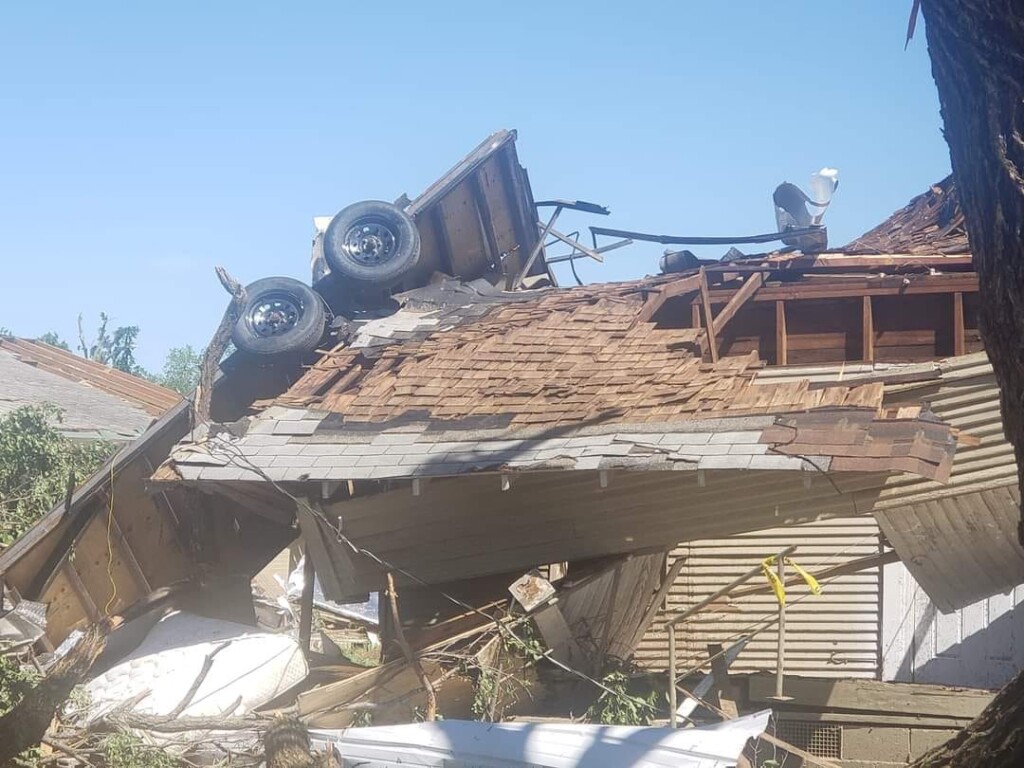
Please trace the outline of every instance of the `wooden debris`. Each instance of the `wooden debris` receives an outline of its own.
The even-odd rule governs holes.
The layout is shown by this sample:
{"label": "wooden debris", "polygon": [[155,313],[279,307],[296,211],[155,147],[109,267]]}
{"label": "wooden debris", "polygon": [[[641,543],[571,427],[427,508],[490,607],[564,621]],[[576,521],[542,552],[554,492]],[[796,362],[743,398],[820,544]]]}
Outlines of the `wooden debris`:
{"label": "wooden debris", "polygon": [[437,697],[431,681],[424,670],[417,655],[413,651],[406,639],[399,614],[397,593],[393,573],[387,572],[387,594],[396,640],[406,660],[415,672],[426,693],[427,701],[425,716],[427,722],[435,721],[437,714]]}
{"label": "wooden debris", "polygon": [[195,406],[195,423],[204,423],[210,420],[213,385],[213,381],[220,362],[230,342],[232,330],[242,314],[247,297],[243,286],[228,273],[225,268],[219,266],[214,269],[221,284],[231,296],[230,302],[218,327],[204,352],[200,370],[200,375]]}

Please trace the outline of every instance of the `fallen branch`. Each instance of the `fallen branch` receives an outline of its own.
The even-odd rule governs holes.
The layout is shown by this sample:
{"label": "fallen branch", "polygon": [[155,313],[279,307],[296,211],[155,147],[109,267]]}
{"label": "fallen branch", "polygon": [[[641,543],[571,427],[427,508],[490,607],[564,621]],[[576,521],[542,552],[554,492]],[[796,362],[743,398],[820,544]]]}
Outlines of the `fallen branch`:
{"label": "fallen branch", "polygon": [[268,718],[252,715],[240,717],[225,716],[198,716],[172,717],[168,715],[151,715],[131,713],[112,718],[104,718],[104,723],[115,728],[133,729],[172,733],[190,731],[207,731],[212,730],[231,731],[255,729],[265,726],[270,721]]}
{"label": "fallen branch", "polygon": [[7,764],[23,751],[39,744],[44,737],[57,709],[68,699],[73,688],[83,680],[106,645],[107,634],[112,626],[110,619],[91,626],[77,644],[60,659],[38,685],[26,692],[21,701],[12,709],[0,718],[0,766]]}
{"label": "fallen branch", "polygon": [[415,672],[426,694],[427,701],[425,717],[425,721],[430,722],[436,720],[437,710],[437,699],[434,687],[416,655],[412,650],[405,637],[398,611],[397,594],[393,574],[389,571],[387,575],[388,590],[387,592],[397,641],[407,662]]}
{"label": "fallen branch", "polygon": [[219,266],[215,268],[217,276],[225,290],[231,295],[231,299],[222,319],[210,342],[205,349],[202,360],[194,414],[196,423],[204,423],[210,420],[213,380],[219,364],[230,342],[232,331],[241,316],[247,297],[244,287],[223,268]]}
{"label": "fallen branch", "polygon": [[188,706],[192,701],[199,688],[207,676],[212,666],[213,660],[219,651],[230,645],[229,641],[218,646],[205,657],[202,668],[183,698],[175,708],[169,712],[167,716],[171,718],[177,718]]}

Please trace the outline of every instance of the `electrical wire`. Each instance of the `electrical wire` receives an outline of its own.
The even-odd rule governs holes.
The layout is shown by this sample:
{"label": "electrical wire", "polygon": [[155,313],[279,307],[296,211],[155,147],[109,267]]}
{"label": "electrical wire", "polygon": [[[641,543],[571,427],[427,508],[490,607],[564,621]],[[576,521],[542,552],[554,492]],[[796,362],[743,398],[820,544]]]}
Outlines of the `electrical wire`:
{"label": "electrical wire", "polygon": [[[479,615],[494,624],[499,634],[507,638],[529,654],[533,652],[532,647],[499,620],[472,605],[453,596],[436,586],[425,581],[409,571],[390,562],[370,551],[358,546],[342,533],[339,527],[320,511],[301,498],[294,495],[272,478],[262,469],[254,464],[235,446],[231,445],[218,436],[206,438],[208,442],[229,454],[228,461],[236,466],[256,474],[285,496],[326,525],[337,536],[338,540],[348,546],[354,552],[368,558],[385,569],[400,574],[419,586],[432,590],[450,602],[468,611]],[[568,665],[552,656],[550,648],[542,657],[564,671],[592,684],[606,693],[632,703],[637,703],[621,691],[616,691],[593,677]]]}

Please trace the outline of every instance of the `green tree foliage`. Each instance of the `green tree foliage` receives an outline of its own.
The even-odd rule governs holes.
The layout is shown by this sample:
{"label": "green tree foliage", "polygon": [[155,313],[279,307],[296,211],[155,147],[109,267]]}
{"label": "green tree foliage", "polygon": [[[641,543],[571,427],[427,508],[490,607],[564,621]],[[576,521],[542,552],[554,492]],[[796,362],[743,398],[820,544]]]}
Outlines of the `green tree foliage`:
{"label": "green tree foliage", "polygon": [[62,421],[62,411],[53,405],[21,407],[0,417],[0,547],[8,545],[41,516],[55,506],[65,495],[69,477],[78,483],[99,467],[112,451],[112,446],[102,442],[77,443],[62,435],[55,426]]}
{"label": "green tree foliage", "polygon": [[66,351],[71,351],[70,347],[67,342],[62,339],[57,333],[50,331],[38,337],[36,340]]}
{"label": "green tree foliage", "polygon": [[135,358],[135,351],[140,330],[138,326],[119,326],[112,332],[108,330],[109,318],[106,313],[100,312],[100,321],[94,341],[90,343],[86,341],[83,325],[83,318],[81,313],[78,318],[79,344],[78,350],[84,357],[134,375],[147,376]]}
{"label": "green tree foliage", "polygon": [[155,378],[163,386],[176,391],[183,395],[189,395],[198,384],[202,354],[198,352],[190,345],[175,347],[168,352],[161,375]]}

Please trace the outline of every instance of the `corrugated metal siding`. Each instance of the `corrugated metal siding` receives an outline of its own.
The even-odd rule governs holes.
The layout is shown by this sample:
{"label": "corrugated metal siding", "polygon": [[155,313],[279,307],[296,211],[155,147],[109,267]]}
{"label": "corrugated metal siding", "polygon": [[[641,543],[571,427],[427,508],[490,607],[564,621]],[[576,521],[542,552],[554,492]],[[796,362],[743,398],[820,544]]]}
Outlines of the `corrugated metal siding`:
{"label": "corrugated metal siding", "polygon": [[[788,592],[786,645],[786,673],[833,677],[877,677],[879,673],[880,575],[877,568],[838,578],[824,586],[822,595],[813,597],[805,586],[793,586]],[[799,546],[792,559],[811,572],[879,552],[878,526],[870,516],[830,520],[684,544],[674,550],[673,557],[684,556],[688,559],[668,598],[667,613],[675,613],[709,595],[769,556],[792,544]],[[728,644],[751,625],[775,614],[777,605],[773,594],[739,597],[725,611],[705,612],[682,624],[678,634],[680,671],[694,666],[707,657],[707,643]],[[773,626],[753,639],[731,668],[739,673],[775,668],[777,635]],[[662,611],[642,640],[635,657],[638,663],[653,670],[667,668],[667,635],[663,628],[666,611]],[[764,583],[759,576],[751,584]]]}
{"label": "corrugated metal siding", "polygon": [[1003,435],[998,390],[991,365],[983,352],[931,363],[903,366],[860,364],[797,369],[767,369],[757,378],[770,383],[794,376],[806,376],[817,382],[847,380],[892,373],[937,372],[940,377],[932,381],[886,385],[885,405],[927,403],[939,419],[981,441],[977,446],[958,445],[947,485],[906,475],[890,477],[871,507],[884,533],[918,583],[941,611],[948,612],[1024,583],[1024,551],[1017,540],[1018,505],[1016,464],[1013,449]]}

